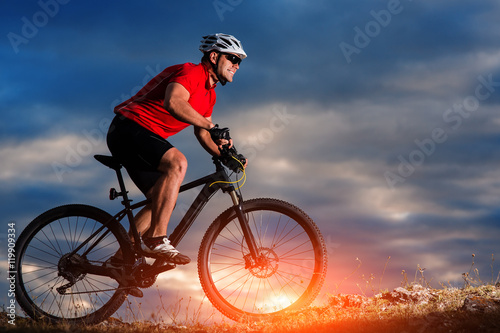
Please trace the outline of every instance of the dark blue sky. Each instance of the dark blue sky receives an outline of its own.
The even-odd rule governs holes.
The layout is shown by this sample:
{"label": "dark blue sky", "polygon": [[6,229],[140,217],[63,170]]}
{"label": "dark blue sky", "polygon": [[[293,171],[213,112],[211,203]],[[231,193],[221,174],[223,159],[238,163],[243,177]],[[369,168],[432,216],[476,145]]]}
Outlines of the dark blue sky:
{"label": "dark blue sky", "polygon": [[[500,5],[495,0],[422,1],[398,0],[376,1],[234,1],[94,1],[42,0],[4,3],[0,16],[0,157],[0,217],[6,222],[15,220],[18,232],[38,214],[56,205],[79,202],[96,205],[110,211],[118,210],[118,203],[107,201],[107,189],[115,184],[113,174],[92,159],[93,154],[107,152],[104,137],[114,106],[137,91],[149,78],[171,64],[200,61],[199,42],[204,34],[221,32],[233,34],[241,40],[248,55],[232,83],[217,89],[218,100],[213,117],[217,123],[231,128],[236,145],[251,158],[244,193],[246,197],[278,197],[296,204],[310,214],[324,233],[330,255],[328,279],[322,294],[340,292],[372,292],[365,282],[372,273],[379,282],[387,260],[391,256],[379,287],[390,288],[400,286],[402,269],[413,278],[418,266],[425,268],[425,277],[436,287],[449,282],[461,286],[462,273],[469,271],[473,258],[483,281],[497,279],[499,264],[491,261],[491,255],[500,255],[500,230],[498,202],[500,197],[499,146],[500,60]],[[211,171],[210,161],[188,128],[171,141],[186,154],[190,163],[186,181]],[[201,296],[195,264],[160,279],[162,293]],[[211,221],[230,203],[223,195],[199,219]],[[191,231],[193,245],[181,249],[194,257],[208,221]],[[133,197],[141,198],[139,192],[130,186]],[[362,266],[344,282],[358,264],[360,259]],[[180,204],[192,198],[188,195]]]}

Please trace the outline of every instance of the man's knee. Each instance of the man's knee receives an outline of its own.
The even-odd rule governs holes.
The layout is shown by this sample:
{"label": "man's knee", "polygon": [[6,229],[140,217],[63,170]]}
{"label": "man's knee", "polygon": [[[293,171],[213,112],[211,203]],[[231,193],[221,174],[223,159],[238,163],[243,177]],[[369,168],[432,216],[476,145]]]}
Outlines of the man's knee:
{"label": "man's knee", "polygon": [[183,175],[185,174],[187,170],[188,164],[186,157],[182,154],[180,152],[180,156],[174,160],[172,166],[177,172],[182,174]]}
{"label": "man's knee", "polygon": [[159,168],[160,171],[165,172],[173,172],[177,174],[184,175],[186,172],[188,164],[186,157],[177,149],[173,148],[166,152],[161,161]]}

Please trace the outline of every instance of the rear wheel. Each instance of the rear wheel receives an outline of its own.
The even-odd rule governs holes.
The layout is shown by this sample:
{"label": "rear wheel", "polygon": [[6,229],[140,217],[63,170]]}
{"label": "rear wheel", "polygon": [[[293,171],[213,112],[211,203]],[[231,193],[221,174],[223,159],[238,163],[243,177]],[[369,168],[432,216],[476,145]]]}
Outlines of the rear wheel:
{"label": "rear wheel", "polygon": [[21,234],[16,244],[17,262],[16,297],[20,305],[29,316],[35,319],[46,319],[52,322],[64,321],[91,324],[97,323],[105,319],[116,311],[124,301],[127,295],[124,289],[119,288],[119,283],[111,277],[88,274],[78,268],[78,264],[83,262],[95,265],[101,265],[121,248],[125,258],[133,261],[129,238],[122,225],[114,221],[110,223],[70,258],[70,253],[79,246],[105,223],[111,220],[112,216],[97,208],[84,205],[67,205],[52,209],[42,214],[32,221]]}
{"label": "rear wheel", "polygon": [[255,239],[258,255],[257,259],[253,258],[248,249],[239,221],[233,208],[228,209],[217,218],[208,229],[203,239],[198,258],[198,267],[201,283],[208,298],[223,314],[237,321],[261,318],[282,313],[309,305],[319,293],[325,278],[327,263],[326,246],[317,226],[302,210],[286,202],[273,199],[254,199],[243,203],[243,210]]}

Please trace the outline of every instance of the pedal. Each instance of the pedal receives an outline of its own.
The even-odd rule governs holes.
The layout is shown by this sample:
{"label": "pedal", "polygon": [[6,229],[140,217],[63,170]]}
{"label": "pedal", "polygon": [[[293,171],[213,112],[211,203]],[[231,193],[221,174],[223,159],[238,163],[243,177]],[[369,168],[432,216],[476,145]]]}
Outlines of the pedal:
{"label": "pedal", "polygon": [[131,287],[127,289],[127,293],[135,297],[141,298],[143,297],[143,293],[139,288],[135,287]]}
{"label": "pedal", "polygon": [[176,268],[176,264],[166,261],[162,258],[157,258],[153,264],[153,266],[154,268],[161,267],[165,268],[165,270],[170,270]]}
{"label": "pedal", "polygon": [[157,260],[155,261],[161,260],[164,266],[165,265],[173,265],[172,269],[173,267],[174,269],[176,265],[185,265],[191,262],[191,259],[187,256],[185,255],[177,256],[173,258],[169,258],[164,255],[160,254],[156,254],[148,253],[146,255],[151,258],[153,258]]}

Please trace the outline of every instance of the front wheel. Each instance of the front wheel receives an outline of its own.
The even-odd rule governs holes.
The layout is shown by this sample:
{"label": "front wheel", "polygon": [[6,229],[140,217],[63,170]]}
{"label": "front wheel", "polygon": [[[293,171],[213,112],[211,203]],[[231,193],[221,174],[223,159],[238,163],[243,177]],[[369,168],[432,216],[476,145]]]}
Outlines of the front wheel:
{"label": "front wheel", "polygon": [[310,304],[318,294],[325,279],[327,263],[326,247],[320,231],[310,217],[297,207],[286,202],[273,199],[255,199],[243,202],[242,207],[257,246],[257,258],[253,257],[250,253],[234,208],[230,208],[220,215],[211,225],[203,238],[198,257],[198,271],[203,289],[214,306],[227,316],[237,321],[262,318],[271,315],[281,314],[286,311],[299,309]]}

